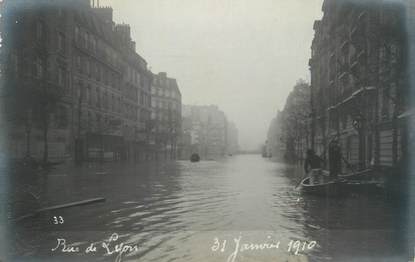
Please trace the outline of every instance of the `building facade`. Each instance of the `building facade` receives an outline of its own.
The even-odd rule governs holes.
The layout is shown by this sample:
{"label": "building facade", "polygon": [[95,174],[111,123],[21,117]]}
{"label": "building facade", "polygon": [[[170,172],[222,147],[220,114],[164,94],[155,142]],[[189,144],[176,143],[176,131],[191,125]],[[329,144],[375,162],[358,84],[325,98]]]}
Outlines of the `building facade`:
{"label": "building facade", "polygon": [[151,108],[151,90],[152,74],[147,68],[147,62],[135,51],[135,43],[131,38],[129,25],[115,23],[112,16],[113,10],[109,7],[92,6],[88,0],[54,1],[7,1],[3,2],[3,29],[2,64],[4,72],[5,90],[9,93],[5,100],[10,152],[14,158],[31,157],[38,159],[42,157],[52,161],[76,160],[80,162],[86,160],[142,160],[150,158],[149,143]]}
{"label": "building facade", "polygon": [[152,110],[152,120],[155,150],[155,159],[176,159],[178,154],[178,144],[180,143],[181,135],[181,124],[182,120],[181,111],[182,104],[181,99],[181,94],[176,79],[169,78],[165,72],[162,72],[156,75],[153,75],[153,79],[151,92]]}
{"label": "building facade", "polygon": [[232,155],[238,153],[239,151],[239,139],[238,130],[234,122],[228,121],[227,126],[226,136],[227,136],[226,140],[227,144],[227,153],[228,155]]}
{"label": "building facade", "polygon": [[[227,126],[228,122],[225,114],[216,105],[205,106],[183,105],[183,134],[185,139],[188,143],[183,145],[183,152],[191,153],[198,153],[202,159],[207,159],[207,160],[220,158],[226,155],[228,147],[227,134]],[[182,159],[188,159],[191,155],[182,154]]]}
{"label": "building facade", "polygon": [[392,1],[369,1],[325,0],[323,6],[324,15],[322,19],[314,23],[315,36],[312,45],[312,55],[309,63],[311,72],[311,146],[319,153],[326,155],[328,143],[334,138],[338,136],[348,166],[355,169],[364,169],[372,166],[383,167],[393,167],[397,165],[404,151],[403,147],[405,138],[403,123],[398,117],[408,109],[407,93],[409,89],[407,79],[407,53],[405,25],[405,6]]}
{"label": "building facade", "polygon": [[265,144],[265,155],[269,157],[273,157],[279,160],[282,160],[286,152],[285,151],[285,143],[283,143],[283,134],[282,130],[284,125],[283,118],[283,111],[278,111],[276,117],[273,118],[270,123],[267,134],[267,138]]}
{"label": "building facade", "polygon": [[278,112],[276,116],[271,122],[268,130],[267,137],[263,152],[264,157],[272,157],[290,162],[295,162],[302,161],[305,157],[307,149],[310,148],[310,135],[311,133],[308,121],[310,114],[310,85],[302,79],[299,79],[293,88],[286,100],[283,110]]}

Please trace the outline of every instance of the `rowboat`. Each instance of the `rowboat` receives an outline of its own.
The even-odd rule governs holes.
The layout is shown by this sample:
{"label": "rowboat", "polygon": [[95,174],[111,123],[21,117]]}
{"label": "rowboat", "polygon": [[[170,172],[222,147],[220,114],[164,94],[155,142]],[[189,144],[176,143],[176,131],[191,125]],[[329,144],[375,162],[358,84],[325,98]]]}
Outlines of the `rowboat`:
{"label": "rowboat", "polygon": [[372,174],[373,176],[373,170],[371,169],[367,169],[363,170],[355,172],[344,174],[339,174],[338,177],[343,179],[354,180],[365,180],[371,177]]}
{"label": "rowboat", "polygon": [[383,190],[382,185],[383,184],[377,181],[361,181],[353,180],[351,181],[345,181],[347,182],[342,185],[343,190],[346,192],[350,193],[367,194],[377,194],[382,192]]}
{"label": "rowboat", "polygon": [[344,175],[340,175],[336,178],[331,178],[328,171],[324,170],[312,170],[305,179],[301,180],[301,191],[306,194],[310,194],[324,196],[337,196],[344,195],[352,193],[373,193],[381,191],[381,184],[377,181],[372,181],[367,179],[369,174],[371,174],[371,170],[366,170],[358,172],[351,174]]}
{"label": "rowboat", "polygon": [[301,181],[301,192],[305,194],[315,195],[322,196],[337,196],[345,194],[343,188],[344,190],[343,184],[347,182],[344,180],[335,180],[327,181],[320,183],[312,183],[311,180],[311,176],[307,177]]}

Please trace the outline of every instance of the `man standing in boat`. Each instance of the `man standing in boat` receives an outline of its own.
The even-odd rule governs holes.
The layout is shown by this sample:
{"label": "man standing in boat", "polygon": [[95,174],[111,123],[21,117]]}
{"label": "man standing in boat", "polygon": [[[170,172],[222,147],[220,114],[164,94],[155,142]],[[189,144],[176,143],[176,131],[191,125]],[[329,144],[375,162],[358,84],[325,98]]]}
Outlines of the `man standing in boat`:
{"label": "man standing in boat", "polygon": [[340,145],[337,137],[335,137],[329,144],[329,165],[330,177],[335,178],[341,173],[341,168],[342,154]]}
{"label": "man standing in boat", "polygon": [[321,169],[323,165],[324,161],[323,159],[315,154],[314,150],[310,149],[308,149],[307,152],[307,156],[304,163],[304,169],[305,173],[308,173],[310,170],[315,169]]}
{"label": "man standing in boat", "polygon": [[[324,162],[324,160],[320,157],[315,154],[314,150],[310,149],[307,150],[307,155],[306,159],[304,163],[304,167],[305,173],[309,175],[310,177],[310,184],[312,184],[321,183],[323,178],[322,177],[322,169]],[[311,173],[308,172],[311,170]]]}

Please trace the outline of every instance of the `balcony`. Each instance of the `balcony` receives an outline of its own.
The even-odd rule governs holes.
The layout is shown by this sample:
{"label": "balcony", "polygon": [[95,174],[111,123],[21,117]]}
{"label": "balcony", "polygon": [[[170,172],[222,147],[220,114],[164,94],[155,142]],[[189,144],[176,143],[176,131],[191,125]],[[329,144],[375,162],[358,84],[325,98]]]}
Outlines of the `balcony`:
{"label": "balcony", "polygon": [[93,51],[87,47],[85,47],[79,43],[79,41],[74,40],[73,42],[75,47],[82,52],[87,55],[94,58],[95,59],[103,64],[104,64],[119,74],[121,74],[121,69],[116,65],[115,64],[110,62],[109,59],[106,59],[105,56],[102,56]]}
{"label": "balcony", "polygon": [[340,46],[340,50],[343,52],[346,52],[347,50],[348,45],[349,47],[349,40],[347,39],[345,40],[344,40]]}
{"label": "balcony", "polygon": [[346,76],[348,76],[348,72],[344,71],[339,75],[338,79],[341,80],[346,80]]}
{"label": "balcony", "polygon": [[355,61],[351,64],[350,69],[353,73],[357,73],[359,64],[359,60],[358,62],[357,60]]}
{"label": "balcony", "polygon": [[365,18],[367,14],[366,11],[363,11],[358,15],[357,20],[359,20],[360,21]]}
{"label": "balcony", "polygon": [[356,59],[360,60],[361,59],[364,57],[365,53],[365,51],[363,50],[361,51],[357,54]]}
{"label": "balcony", "polygon": [[354,26],[350,31],[350,37],[352,40],[358,31],[358,27],[356,26]]}

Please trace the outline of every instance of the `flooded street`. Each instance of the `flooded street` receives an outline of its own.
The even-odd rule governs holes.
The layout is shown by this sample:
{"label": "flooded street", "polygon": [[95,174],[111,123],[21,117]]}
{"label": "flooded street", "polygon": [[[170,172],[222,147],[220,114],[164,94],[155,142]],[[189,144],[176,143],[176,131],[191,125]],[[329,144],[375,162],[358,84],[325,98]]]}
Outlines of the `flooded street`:
{"label": "flooded street", "polygon": [[[288,261],[347,261],[405,261],[399,259],[405,244],[401,238],[405,229],[399,216],[400,210],[383,196],[352,196],[340,199],[333,199],[306,197],[294,189],[302,172],[297,168],[265,159],[257,155],[239,155],[220,161],[204,161],[197,163],[186,161],[149,163],[126,167],[119,164],[94,165],[73,169],[58,168],[48,174],[40,175],[32,182],[41,186],[39,206],[48,206],[97,197],[106,197],[106,202],[54,211],[16,223],[14,248],[16,260],[32,261],[31,257],[46,258],[50,261],[186,261]],[[109,245],[124,243],[132,248],[120,255],[102,247],[102,241],[110,242],[110,235],[119,237]],[[64,252],[61,247],[56,248],[58,239],[65,239],[67,246],[79,247],[79,252]],[[261,249],[248,249],[235,251],[238,244],[242,247],[243,243],[258,244],[268,243]],[[99,247],[97,251],[86,254],[85,250],[91,243]],[[301,247],[297,253],[293,245],[292,241],[300,241]]]}

